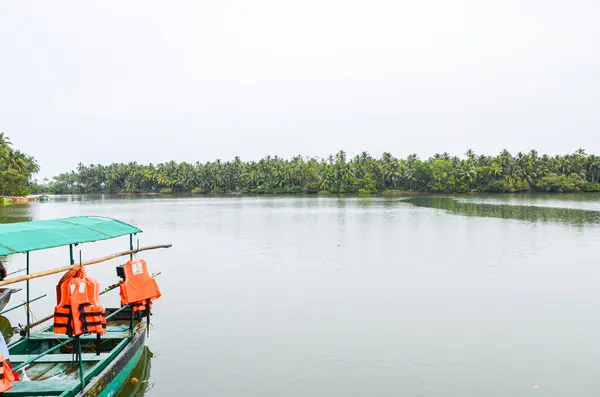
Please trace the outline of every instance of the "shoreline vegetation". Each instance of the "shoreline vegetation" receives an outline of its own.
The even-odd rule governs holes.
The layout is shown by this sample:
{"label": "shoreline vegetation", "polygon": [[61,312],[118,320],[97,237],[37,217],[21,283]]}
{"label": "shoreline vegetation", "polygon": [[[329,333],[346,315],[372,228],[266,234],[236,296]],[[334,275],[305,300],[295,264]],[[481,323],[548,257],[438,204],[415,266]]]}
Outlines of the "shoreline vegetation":
{"label": "shoreline vegetation", "polygon": [[32,180],[33,175],[39,172],[40,168],[36,161],[33,157],[13,148],[10,139],[4,132],[0,132],[0,198],[7,198],[10,196],[15,196],[15,200],[19,202],[23,201],[22,197],[31,193],[31,188],[37,189]]}
{"label": "shoreline vegetation", "polygon": [[433,193],[484,193],[546,192],[559,193],[586,192],[600,192],[600,157],[580,149],[571,154],[551,156],[533,151],[512,155],[506,149],[496,156],[479,155],[468,149],[463,157],[452,156],[447,153],[438,154],[422,160],[414,154],[402,159],[385,152],[377,159],[365,151],[349,159],[344,150],[325,158],[295,157],[288,159],[268,156],[258,161],[244,162],[238,157],[231,161],[218,160],[204,163],[170,162],[157,164],[117,163],[107,165],[79,164],[76,170],[61,174],[43,184],[31,183],[32,193],[71,194],[104,193],[161,193],[165,194],[182,193],[219,195],[224,194],[257,194],[274,195],[297,194],[405,194],[426,192]]}

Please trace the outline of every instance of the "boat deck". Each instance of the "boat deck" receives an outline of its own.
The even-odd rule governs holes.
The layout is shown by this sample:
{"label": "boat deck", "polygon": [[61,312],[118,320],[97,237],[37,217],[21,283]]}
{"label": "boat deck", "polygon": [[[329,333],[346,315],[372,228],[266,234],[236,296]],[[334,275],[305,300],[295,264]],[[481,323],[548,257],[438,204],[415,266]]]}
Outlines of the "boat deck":
{"label": "boat deck", "polygon": [[[49,363],[53,363],[70,362],[74,359],[72,354],[50,354],[40,358],[36,360],[36,363],[43,363],[41,362]],[[95,361],[101,361],[105,359],[111,355],[108,353],[100,353],[99,355],[95,353],[83,353],[82,356],[82,361],[86,362]],[[37,356],[35,355],[28,355],[25,354],[21,355],[11,355],[11,362],[15,365],[22,363]]]}
{"label": "boat deck", "polygon": [[[117,327],[107,327],[107,332],[104,336],[103,334],[101,340],[112,339],[122,339],[130,335],[129,328],[128,326],[119,326]],[[41,332],[31,333],[30,338],[32,340],[65,340],[69,339],[69,336],[62,334],[56,334],[49,331]],[[80,336],[80,340],[88,341],[91,340],[96,340],[96,335],[95,334],[91,335],[84,335]]]}
{"label": "boat deck", "polygon": [[[9,345],[11,363],[17,368],[35,358],[35,361],[17,370],[21,381],[13,383],[13,388],[3,394],[7,397],[22,396],[61,396],[65,397],[80,396],[95,396],[93,392],[86,392],[87,388],[82,391],[80,375],[79,361],[75,359],[76,346],[71,342],[41,357],[38,355],[70,339],[67,335],[53,333],[52,326],[43,331],[31,333],[29,337],[21,339]],[[136,321],[135,330],[133,337],[130,332],[129,323],[130,313],[124,311],[121,317],[109,322],[106,334],[101,336],[99,346],[96,335],[80,335],[80,341],[82,352],[82,360],[83,375],[86,385],[91,385],[101,380],[102,375],[108,371],[117,372],[121,369],[111,367],[118,367],[117,362],[126,350],[136,350],[130,356],[137,352],[143,344],[145,334],[140,321]],[[97,346],[101,347],[98,354]]]}
{"label": "boat deck", "polygon": [[79,383],[78,381],[73,380],[71,381],[62,381],[42,382],[27,381],[15,382],[12,389],[3,394],[7,396],[54,396],[69,395],[67,394],[62,394],[67,390],[71,390],[78,387]]}

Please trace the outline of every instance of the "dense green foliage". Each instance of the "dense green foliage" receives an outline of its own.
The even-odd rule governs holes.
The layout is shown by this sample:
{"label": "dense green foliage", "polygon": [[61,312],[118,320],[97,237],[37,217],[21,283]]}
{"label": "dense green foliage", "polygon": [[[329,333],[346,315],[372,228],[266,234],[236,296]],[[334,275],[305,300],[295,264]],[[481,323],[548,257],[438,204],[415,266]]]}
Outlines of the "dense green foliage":
{"label": "dense green foliage", "polygon": [[583,150],[564,156],[539,155],[533,150],[527,154],[519,153],[515,156],[504,150],[497,156],[477,155],[469,150],[464,158],[452,157],[446,153],[436,155],[426,160],[420,160],[415,154],[403,159],[397,159],[387,152],[377,159],[364,152],[351,159],[342,151],[325,159],[295,157],[290,160],[269,156],[259,161],[243,162],[238,158],[226,162],[220,161],[201,163],[170,162],[156,165],[143,165],[135,163],[85,166],[79,163],[78,170],[55,177],[49,188],[52,193],[186,192],[205,194],[217,194],[231,192],[264,194],[331,193],[350,193],[369,194],[394,190],[428,191],[435,192],[467,192],[475,190],[482,192],[506,192],[529,191],[558,192],[600,191],[600,157],[586,154]]}
{"label": "dense green foliage", "polygon": [[2,196],[7,195],[24,195],[29,194],[31,185],[31,176],[39,171],[39,167],[34,158],[18,150],[14,150],[9,138],[4,133],[0,133],[0,193]]}

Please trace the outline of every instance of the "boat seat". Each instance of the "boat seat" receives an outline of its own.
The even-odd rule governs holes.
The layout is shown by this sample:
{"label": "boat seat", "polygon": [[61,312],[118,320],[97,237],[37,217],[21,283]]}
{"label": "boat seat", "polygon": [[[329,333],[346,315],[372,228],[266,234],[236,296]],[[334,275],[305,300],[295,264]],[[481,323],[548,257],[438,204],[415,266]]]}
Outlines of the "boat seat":
{"label": "boat seat", "polygon": [[78,381],[26,381],[14,382],[11,390],[4,392],[4,397],[31,396],[56,396],[62,394],[65,390],[69,390],[79,383]]}
{"label": "boat seat", "polygon": [[[37,359],[34,363],[40,363],[44,362],[49,363],[72,362],[74,356],[71,354],[48,354],[44,356]],[[101,353],[99,356],[94,353],[82,353],[82,361],[100,361],[108,357],[111,353]],[[11,355],[10,357],[11,363],[15,364],[24,362],[28,360],[37,356],[38,355],[31,355],[24,354],[20,355]]]}
{"label": "boat seat", "polygon": [[[37,332],[30,335],[30,340],[65,340],[71,338],[64,334],[56,334],[52,332]],[[102,340],[111,339],[123,339],[129,337],[129,332],[108,332],[100,337]],[[81,335],[80,338],[82,340],[96,340],[96,334],[90,334],[88,335]]]}

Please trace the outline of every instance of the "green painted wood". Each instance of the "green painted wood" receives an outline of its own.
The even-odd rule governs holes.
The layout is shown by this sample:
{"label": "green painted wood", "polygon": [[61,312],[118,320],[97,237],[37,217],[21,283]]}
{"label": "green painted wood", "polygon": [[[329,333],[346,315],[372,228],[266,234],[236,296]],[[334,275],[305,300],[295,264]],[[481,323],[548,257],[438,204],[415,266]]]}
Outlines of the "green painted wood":
{"label": "green painted wood", "polygon": [[[112,326],[108,325],[106,329],[107,333],[116,332],[125,332],[129,331],[129,326],[121,325],[116,326]],[[50,333],[54,334],[53,331],[53,326],[48,328],[41,332],[39,333]]]}
{"label": "green painted wood", "polygon": [[[52,332],[38,332],[36,333],[32,333],[30,337],[31,340],[66,340],[71,338],[67,335],[61,334],[56,334]],[[108,332],[104,335],[102,335],[102,340],[109,339],[123,339],[129,337],[129,332]],[[96,334],[91,334],[89,335],[81,335],[80,338],[82,340],[96,340]]]}
{"label": "green painted wood", "polygon": [[31,363],[38,359],[51,353],[59,349],[70,341],[72,340],[72,338],[64,341],[59,344],[54,346],[47,350],[37,355],[32,355],[34,356],[30,359],[18,365],[13,368],[14,371],[18,371],[19,369],[29,365]]}
{"label": "green painted wood", "polygon": [[[49,354],[36,360],[35,363],[39,363],[44,362],[48,363],[73,362],[73,354]],[[106,359],[111,353],[101,353],[99,356],[94,353],[83,353],[82,356],[82,361],[98,361]],[[15,364],[24,362],[36,356],[36,355],[24,355],[11,355],[10,357],[11,363]]]}
{"label": "green painted wood", "polygon": [[[15,387],[9,392],[5,393],[5,396],[73,396],[82,389],[79,380],[71,381],[49,381],[15,382],[14,385],[19,384],[19,390]],[[84,353],[82,356],[83,361],[98,361],[98,363],[85,372],[84,378],[87,384],[96,376],[112,363],[115,359],[125,348],[130,340],[124,338],[110,353],[101,353],[100,357],[92,353]],[[50,354],[37,360],[36,363],[41,362],[63,362],[62,358],[66,362],[71,362],[73,356],[69,354]],[[35,356],[36,355],[15,355],[10,357],[12,362],[23,362]],[[61,357],[61,361],[49,361],[54,356]]]}
{"label": "green painted wood", "polygon": [[19,382],[14,382],[12,389],[4,393],[4,397],[31,396],[57,396],[62,394],[66,390],[71,390],[73,387],[78,385],[78,381],[44,381],[40,382],[32,381],[23,381]]}
{"label": "green painted wood", "polygon": [[[124,350],[130,340],[124,339],[109,353],[104,353],[106,354],[104,359],[100,361],[90,369],[85,372],[84,377],[85,383],[89,384],[91,380],[99,374],[110,365],[114,362],[115,358]],[[81,391],[81,386],[79,382],[76,382],[76,385],[69,390],[65,390],[61,396],[73,396],[77,393]]]}
{"label": "green painted wood", "polygon": [[130,327],[122,325],[120,326],[107,326],[107,333],[114,332],[128,332]]}
{"label": "green painted wood", "polygon": [[14,348],[20,347],[20,345],[25,344],[26,344],[27,339],[25,338],[21,338],[23,339],[19,339],[9,344],[8,347],[11,351]]}
{"label": "green painted wood", "polygon": [[116,396],[123,387],[133,371],[137,365],[143,352],[144,345],[142,344],[138,349],[138,350],[132,358],[113,380],[107,387],[102,390],[98,397],[111,397]]}
{"label": "green painted wood", "polygon": [[131,340],[125,339],[118,344],[111,352],[109,357],[105,360],[96,364],[93,368],[86,373],[85,377],[86,383],[89,383],[91,379],[97,376],[111,364],[113,363],[115,359],[125,348],[130,341]]}
{"label": "green painted wood", "polygon": [[[6,397],[17,396],[54,396],[71,397],[88,394],[86,390],[93,390],[92,395],[113,396],[122,388],[136,366],[143,352],[144,342],[144,334],[138,334],[135,338],[131,339],[128,326],[110,326],[106,335],[101,336],[105,339],[120,341],[110,352],[98,356],[94,353],[85,353],[81,356],[83,361],[89,363],[85,370],[84,377],[86,388],[82,393],[79,377],[66,381],[55,381],[51,380],[22,382],[16,382],[14,388],[5,394]],[[52,341],[65,343],[70,339],[68,336],[45,331],[33,333],[29,339],[25,338],[15,343],[10,347],[18,347],[20,351],[31,343],[40,343],[40,341]],[[72,355],[53,353],[38,358],[30,365],[34,366],[38,363],[72,363]],[[97,383],[107,371],[114,371],[113,367],[126,352],[130,358],[123,367],[119,366],[119,373],[111,373],[109,383]],[[11,354],[11,360],[18,366],[38,356],[31,354]],[[96,335],[84,335],[80,338],[89,341],[95,340]],[[132,357],[128,351],[133,347],[135,351]]]}

